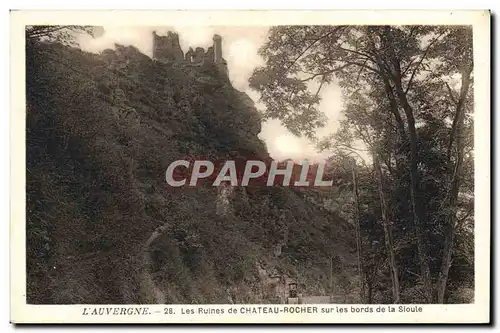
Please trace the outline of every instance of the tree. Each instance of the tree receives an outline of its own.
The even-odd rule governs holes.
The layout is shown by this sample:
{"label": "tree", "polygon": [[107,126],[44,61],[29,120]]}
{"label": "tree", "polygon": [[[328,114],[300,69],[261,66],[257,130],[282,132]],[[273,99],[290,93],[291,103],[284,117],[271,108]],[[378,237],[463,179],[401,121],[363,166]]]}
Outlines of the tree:
{"label": "tree", "polygon": [[358,273],[360,277],[361,283],[360,293],[361,297],[359,298],[363,301],[365,297],[365,278],[362,266],[362,257],[363,253],[362,246],[362,241],[360,224],[361,214],[359,195],[358,178],[358,172],[356,162],[354,159],[351,159],[350,167],[352,171],[353,194],[355,203],[355,227],[356,235],[357,253],[358,269]]}
{"label": "tree", "polygon": [[389,260],[389,264],[391,280],[392,284],[393,302],[396,303],[400,303],[399,279],[398,268],[395,257],[393,235],[392,228],[392,224],[389,219],[388,214],[388,210],[384,192],[384,182],[383,175],[380,164],[378,154],[376,151],[373,158],[374,162],[374,167],[377,173],[379,193],[380,199],[382,223],[384,228],[385,242],[387,250]]}
{"label": "tree", "polygon": [[[463,83],[464,90],[458,96],[449,85],[458,72],[464,73],[463,78],[469,77],[473,67],[465,60],[471,53],[470,28],[438,26],[285,26],[271,28],[269,41],[259,51],[266,61],[264,66],[256,69],[250,80],[250,86],[260,92],[262,102],[266,105],[265,117],[279,119],[293,133],[313,138],[315,129],[324,124],[324,116],[318,109],[322,89],[333,82],[340,84],[347,104],[343,113],[356,115],[347,120],[340,133],[332,139],[351,139],[342,141],[342,149],[352,150],[356,140],[378,146],[375,157],[379,157],[393,178],[399,182],[393,194],[404,195],[406,187],[409,193],[409,207],[399,207],[397,219],[406,221],[406,211],[410,212],[420,274],[416,274],[422,284],[422,302],[442,302],[454,243],[453,238],[460,184],[460,169],[461,133],[469,81]],[[430,194],[423,187],[440,181],[427,178],[438,173],[448,178],[449,195],[446,203],[439,199],[439,189]],[[449,208],[446,224],[441,215],[432,214],[424,204],[437,202]],[[439,141],[432,143],[425,141],[429,150],[422,151],[424,140],[420,135],[431,128],[439,132]],[[452,164],[441,159],[444,141],[448,141],[448,150],[456,146]],[[444,246],[434,251],[433,237],[437,231]],[[435,268],[436,253],[442,253],[441,268]],[[436,295],[433,283],[434,274],[440,275]],[[428,160],[426,155],[439,157],[439,164]],[[449,129],[446,119],[453,119],[453,126]],[[384,121],[374,121],[374,116]]]}
{"label": "tree", "polygon": [[[449,90],[450,98],[455,104],[452,126],[447,149],[448,161],[453,164],[449,190],[449,212],[445,222],[445,236],[443,254],[441,266],[437,283],[437,303],[444,303],[445,294],[449,271],[451,265],[453,248],[457,222],[458,198],[460,190],[464,159],[465,149],[465,131],[466,107],[471,100],[469,93],[472,79],[471,76],[473,68],[472,55],[472,35],[470,29],[461,29],[454,31],[448,35],[446,41],[450,40],[456,44],[457,48],[445,54],[445,62],[443,65],[444,69],[451,70],[454,66],[459,72],[461,77],[460,82],[460,90],[458,96],[454,96],[455,94],[450,86],[446,85]],[[470,103],[467,107],[471,108]],[[454,154],[454,163],[452,160]]]}

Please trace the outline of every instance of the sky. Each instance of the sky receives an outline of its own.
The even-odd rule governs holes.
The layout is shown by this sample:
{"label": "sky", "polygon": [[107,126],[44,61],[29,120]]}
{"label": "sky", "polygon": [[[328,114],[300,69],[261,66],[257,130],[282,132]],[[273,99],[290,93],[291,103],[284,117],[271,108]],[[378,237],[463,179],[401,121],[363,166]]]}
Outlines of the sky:
{"label": "sky", "polygon": [[[148,56],[152,57],[152,32],[156,31],[158,35],[163,35],[170,31],[178,31],[181,47],[185,53],[189,47],[211,47],[213,34],[219,34],[222,38],[223,57],[228,63],[229,78],[235,88],[248,94],[256,104],[257,109],[263,110],[265,106],[259,102],[259,93],[249,88],[248,81],[254,69],[264,64],[264,60],[258,55],[258,50],[267,40],[269,27],[233,27],[188,26],[168,27],[130,27],[104,26],[99,36],[95,38],[85,35],[79,37],[79,45],[83,50],[97,53],[108,48],[114,48],[114,44],[132,45]],[[332,153],[326,152],[318,152],[313,144],[305,138],[294,136],[277,120],[267,120],[262,125],[262,130],[259,136],[266,144],[270,155],[276,160],[292,159],[299,162],[305,159],[316,162],[326,159]],[[322,99],[319,108],[328,118],[327,125],[317,131],[317,137],[320,138],[334,132],[338,129],[342,105],[341,93],[338,85],[332,84],[325,87],[320,95]]]}

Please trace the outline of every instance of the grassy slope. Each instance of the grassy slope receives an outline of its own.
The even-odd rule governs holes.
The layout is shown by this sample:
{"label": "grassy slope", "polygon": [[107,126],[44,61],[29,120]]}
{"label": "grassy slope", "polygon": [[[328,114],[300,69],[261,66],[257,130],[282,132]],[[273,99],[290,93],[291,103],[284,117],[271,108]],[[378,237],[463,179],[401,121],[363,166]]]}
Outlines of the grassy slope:
{"label": "grassy slope", "polygon": [[[216,189],[209,186],[186,189],[172,189],[165,185],[164,172],[171,161],[187,156],[209,156],[230,157],[235,155],[268,157],[264,144],[256,137],[261,127],[257,111],[247,103],[245,98],[211,67],[183,69],[155,63],[135,49],[118,47],[118,51],[95,55],[59,45],[27,46],[27,235],[28,303],[139,303],[152,301],[145,288],[141,273],[145,270],[142,254],[144,243],[157,226],[166,226],[168,232],[153,246],[157,249],[152,276],[166,295],[165,302],[215,302],[225,296],[227,288],[236,290],[236,297],[243,301],[263,301],[256,266],[257,261],[264,260],[280,270],[295,275],[298,266],[301,279],[310,293],[323,292],[329,285],[330,257],[342,258],[335,267],[335,281],[339,286],[351,273],[352,231],[344,221],[302,200],[303,194],[279,187],[235,192],[233,213],[223,218],[216,214]],[[140,121],[117,116],[121,111],[112,100],[117,88],[126,95],[125,106],[136,111]],[[273,249],[285,230],[289,230],[288,242],[279,261],[271,258]]]}

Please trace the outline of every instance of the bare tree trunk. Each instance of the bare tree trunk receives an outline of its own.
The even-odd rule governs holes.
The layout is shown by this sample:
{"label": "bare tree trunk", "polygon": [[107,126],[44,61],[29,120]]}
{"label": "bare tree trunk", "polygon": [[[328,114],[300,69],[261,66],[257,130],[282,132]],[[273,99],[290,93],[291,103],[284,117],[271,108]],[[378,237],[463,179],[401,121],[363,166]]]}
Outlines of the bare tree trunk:
{"label": "bare tree trunk", "polygon": [[[381,76],[384,82],[385,87],[391,106],[391,112],[395,115],[401,137],[404,144],[406,140],[406,134],[404,128],[404,123],[399,113],[398,104],[395,97],[396,96],[405,113],[408,130],[408,135],[410,146],[410,178],[411,184],[410,191],[413,214],[413,220],[417,243],[418,254],[421,274],[424,286],[424,294],[427,302],[432,302],[432,283],[428,258],[428,252],[424,237],[424,231],[422,227],[424,216],[420,198],[420,179],[418,169],[418,160],[417,135],[413,110],[407,99],[406,93],[402,86],[400,61],[392,48],[394,44],[394,37],[390,28],[386,25],[383,32],[379,37],[383,36],[382,41],[389,52],[387,55],[389,62],[378,60],[378,65],[384,74]],[[395,96],[390,81],[394,83]]]}
{"label": "bare tree trunk", "polygon": [[378,181],[378,185],[381,208],[381,212],[385,238],[385,242],[388,254],[391,278],[392,285],[393,301],[395,303],[400,303],[399,284],[398,269],[395,257],[393,240],[392,231],[392,227],[387,214],[387,206],[383,189],[383,176],[380,165],[378,154],[376,151],[373,155],[374,159],[374,166],[376,170]]}
{"label": "bare tree trunk", "polygon": [[440,271],[437,283],[437,302],[442,304],[444,301],[449,270],[451,266],[456,220],[458,195],[460,188],[460,179],[464,155],[463,129],[465,116],[465,102],[470,86],[470,75],[472,71],[472,64],[462,71],[462,79],[459,99],[457,103],[456,111],[451,134],[450,133],[449,156],[451,160],[451,152],[453,141],[456,141],[456,159],[452,176],[449,197],[449,213],[446,220],[444,230],[444,243],[443,254]]}
{"label": "bare tree trunk", "polygon": [[356,237],[357,249],[357,255],[358,273],[360,277],[361,286],[360,291],[360,299],[362,303],[365,298],[365,277],[363,272],[362,261],[362,247],[360,225],[360,211],[359,194],[357,176],[357,169],[356,162],[353,160],[352,167],[353,191],[355,202],[356,219],[355,224]]}
{"label": "bare tree trunk", "polygon": [[418,171],[417,148],[416,132],[413,122],[413,132],[410,136],[411,158],[410,172],[411,188],[411,198],[414,221],[414,225],[417,241],[417,246],[424,288],[424,292],[427,302],[432,302],[432,283],[429,264],[428,261],[428,253],[427,246],[425,242],[424,231],[422,225],[424,223],[423,210],[421,206],[420,191],[420,176]]}
{"label": "bare tree trunk", "polygon": [[425,241],[423,226],[424,220],[424,212],[421,206],[420,191],[420,177],[418,169],[418,161],[419,161],[417,144],[418,138],[415,124],[415,120],[412,107],[409,104],[405,93],[402,87],[401,80],[398,70],[396,70],[395,85],[396,93],[406,115],[408,129],[410,148],[410,177],[411,185],[410,190],[414,227],[416,236],[421,275],[424,287],[424,295],[428,303],[432,302],[432,283],[428,258],[428,250]]}

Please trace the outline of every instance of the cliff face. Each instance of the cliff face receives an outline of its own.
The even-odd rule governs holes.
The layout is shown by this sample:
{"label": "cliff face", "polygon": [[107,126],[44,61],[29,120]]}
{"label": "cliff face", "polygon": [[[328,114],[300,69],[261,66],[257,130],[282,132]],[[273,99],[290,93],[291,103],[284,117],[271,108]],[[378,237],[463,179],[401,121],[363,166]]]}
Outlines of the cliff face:
{"label": "cliff face", "polygon": [[352,229],[335,215],[307,202],[302,193],[280,187],[244,189],[238,188],[225,192],[211,186],[181,189],[168,187],[165,181],[165,170],[172,161],[187,157],[214,156],[221,158],[240,156],[269,158],[265,145],[256,137],[260,130],[260,116],[248,96],[234,89],[227,78],[213,65],[180,68],[153,61],[133,47],[120,46],[97,55],[55,44],[27,45],[27,291],[28,303],[149,303],[270,302],[281,292],[270,274],[299,278],[303,293],[326,293],[332,282],[338,287],[352,272]]}
{"label": "cliff face", "polygon": [[170,32],[165,36],[160,36],[153,32],[153,58],[158,61],[166,63],[171,62],[182,62],[184,59],[184,54],[180,46],[179,38],[178,34]]}

